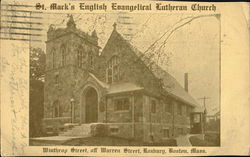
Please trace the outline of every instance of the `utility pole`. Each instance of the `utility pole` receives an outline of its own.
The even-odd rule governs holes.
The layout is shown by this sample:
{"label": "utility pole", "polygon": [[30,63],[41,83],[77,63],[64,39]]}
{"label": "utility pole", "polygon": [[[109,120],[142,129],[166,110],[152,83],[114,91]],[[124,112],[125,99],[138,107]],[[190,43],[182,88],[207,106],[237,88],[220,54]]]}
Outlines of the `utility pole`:
{"label": "utility pole", "polygon": [[199,100],[203,100],[203,103],[205,110],[204,112],[206,112],[206,100],[210,99],[210,97],[208,97],[204,96],[204,97],[199,98]]}
{"label": "utility pole", "polygon": [[204,110],[204,114],[203,121],[204,125],[203,130],[204,128],[204,132],[205,134],[206,122],[206,116],[207,112],[206,107],[206,100],[210,99],[210,97],[207,97],[205,96],[197,99],[202,100],[203,100]]}

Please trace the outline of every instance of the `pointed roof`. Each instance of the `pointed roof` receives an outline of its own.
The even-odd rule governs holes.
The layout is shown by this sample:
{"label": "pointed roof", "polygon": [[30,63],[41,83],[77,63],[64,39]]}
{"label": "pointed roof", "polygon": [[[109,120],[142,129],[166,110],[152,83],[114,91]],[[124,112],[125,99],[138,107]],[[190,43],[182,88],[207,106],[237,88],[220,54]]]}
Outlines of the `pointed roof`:
{"label": "pointed roof", "polygon": [[124,82],[124,83],[111,84],[109,89],[108,90],[108,94],[113,94],[127,92],[136,91],[143,90],[144,88],[137,85],[133,83],[128,82]]}
{"label": "pointed roof", "polygon": [[117,32],[117,25],[115,22],[113,25],[113,30],[110,36],[109,35],[109,40],[108,38],[107,42],[104,47],[102,52],[104,52],[107,46],[108,46],[110,45],[108,44],[113,42],[113,40],[118,41],[125,41],[126,43],[126,41],[122,36],[121,34]]}
{"label": "pointed roof", "polygon": [[[194,98],[187,92],[185,90],[176,79],[163,69],[155,63],[154,62],[151,66],[150,70],[154,75],[157,78],[162,80],[163,82],[163,88],[168,94],[177,99],[183,102],[187,103],[192,106],[200,106]],[[132,50],[145,65],[146,66],[149,59],[151,58],[147,58],[147,56],[145,60],[141,60],[141,56],[145,56],[145,55],[132,45],[129,41],[125,40],[121,34],[117,32],[116,27],[116,23],[115,26],[103,50],[105,49],[109,42],[121,40]]]}
{"label": "pointed roof", "polygon": [[95,29],[91,34],[91,36],[97,38],[97,34]]}
{"label": "pointed roof", "polygon": [[89,72],[89,77],[93,78],[102,88],[106,89],[108,95],[109,94],[115,94],[119,93],[128,92],[134,91],[143,90],[144,88],[132,83],[127,82],[123,83],[112,84],[110,85],[104,82],[103,82],[97,78],[94,74],[90,73]]}
{"label": "pointed roof", "polygon": [[68,35],[69,33],[73,33],[81,38],[85,40],[89,43],[93,45],[99,49],[101,48],[98,45],[98,39],[96,31],[93,31],[91,36],[87,33],[77,28],[76,29],[76,25],[74,19],[72,15],[70,15],[68,20],[67,23],[67,27],[65,28],[57,28],[50,26],[48,32],[47,37],[47,41],[45,42],[49,42],[59,37],[61,37],[65,35]]}
{"label": "pointed roof", "polygon": [[73,15],[70,15],[69,19],[67,23],[67,27],[72,28],[76,28],[76,26],[75,22],[73,18]]}
{"label": "pointed roof", "polygon": [[113,28],[115,31],[117,26],[116,22],[114,22],[113,27]]}

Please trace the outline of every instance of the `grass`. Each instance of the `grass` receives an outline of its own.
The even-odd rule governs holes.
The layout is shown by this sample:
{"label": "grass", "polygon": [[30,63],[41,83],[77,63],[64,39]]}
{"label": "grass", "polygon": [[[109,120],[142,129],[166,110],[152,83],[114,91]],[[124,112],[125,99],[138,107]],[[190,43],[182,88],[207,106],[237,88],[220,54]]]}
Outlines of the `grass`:
{"label": "grass", "polygon": [[143,146],[177,146],[177,141],[174,139],[167,139],[169,140],[165,140],[161,142],[149,143],[144,143]]}
{"label": "grass", "polygon": [[177,146],[177,143],[175,139],[171,139],[160,142],[148,143],[143,142],[131,139],[130,140],[128,139],[116,137],[107,136],[109,137],[89,137],[81,139],[76,139],[65,143],[62,145],[79,146]]}
{"label": "grass", "polygon": [[220,146],[220,136],[215,134],[206,134],[204,139],[206,140],[199,139],[199,138],[195,136],[191,136],[189,139],[191,144],[193,145],[191,146]]}

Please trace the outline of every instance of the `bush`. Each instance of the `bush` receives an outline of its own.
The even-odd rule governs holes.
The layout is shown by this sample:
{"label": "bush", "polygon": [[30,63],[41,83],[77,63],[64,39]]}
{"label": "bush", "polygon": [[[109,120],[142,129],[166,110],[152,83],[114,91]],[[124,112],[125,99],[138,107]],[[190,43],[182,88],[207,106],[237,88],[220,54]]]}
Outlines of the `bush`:
{"label": "bush", "polygon": [[218,133],[206,133],[205,136],[205,140],[209,142],[214,143],[215,146],[219,146],[220,144],[220,134]]}
{"label": "bush", "polygon": [[93,124],[90,126],[91,130],[91,136],[96,137],[101,137],[108,136],[109,134],[109,130],[108,125],[102,124]]}
{"label": "bush", "polygon": [[167,139],[169,140],[166,140],[159,142],[145,143],[142,145],[147,146],[177,146],[177,141],[174,139]]}
{"label": "bush", "polygon": [[215,140],[211,141],[213,140],[207,140],[206,136],[205,135],[205,140],[202,140],[197,137],[193,136],[192,135],[189,139],[189,140],[193,147],[194,146],[219,146],[219,143]]}

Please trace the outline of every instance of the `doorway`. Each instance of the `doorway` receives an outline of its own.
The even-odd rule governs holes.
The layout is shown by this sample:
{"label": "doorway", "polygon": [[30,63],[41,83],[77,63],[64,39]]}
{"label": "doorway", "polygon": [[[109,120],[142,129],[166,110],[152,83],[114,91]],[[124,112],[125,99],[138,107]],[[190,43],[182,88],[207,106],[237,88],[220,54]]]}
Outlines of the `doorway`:
{"label": "doorway", "polygon": [[87,89],[85,96],[85,123],[94,123],[98,121],[98,97],[97,93],[95,89],[91,87],[92,88]]}

